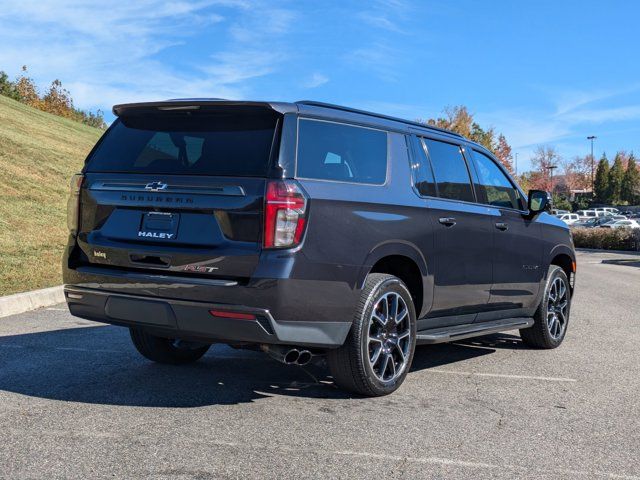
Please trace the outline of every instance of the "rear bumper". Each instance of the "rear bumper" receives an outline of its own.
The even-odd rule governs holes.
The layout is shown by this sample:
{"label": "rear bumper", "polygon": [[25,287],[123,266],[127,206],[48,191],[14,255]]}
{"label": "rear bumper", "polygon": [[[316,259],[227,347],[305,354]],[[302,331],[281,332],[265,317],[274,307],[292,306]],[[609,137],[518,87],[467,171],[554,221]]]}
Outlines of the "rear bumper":
{"label": "rear bumper", "polygon": [[[351,322],[339,321],[277,321],[269,309],[251,307],[226,303],[222,304],[174,299],[155,296],[131,295],[75,286],[68,284],[65,288],[65,296],[70,312],[75,316],[95,321],[125,326],[144,327],[160,335],[211,342],[229,343],[280,344],[314,347],[334,348],[343,344],[351,326]],[[242,319],[213,316],[209,310],[216,310],[250,314],[256,319]]]}

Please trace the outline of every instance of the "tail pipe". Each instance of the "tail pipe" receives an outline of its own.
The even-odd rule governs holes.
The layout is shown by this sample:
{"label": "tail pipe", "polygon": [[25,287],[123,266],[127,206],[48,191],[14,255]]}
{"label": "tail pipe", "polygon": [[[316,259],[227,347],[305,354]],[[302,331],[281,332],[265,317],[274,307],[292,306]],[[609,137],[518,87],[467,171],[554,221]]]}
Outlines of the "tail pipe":
{"label": "tail pipe", "polygon": [[261,345],[261,350],[263,351],[276,360],[287,365],[297,365],[302,366],[308,364],[314,355],[308,350],[276,345]]}

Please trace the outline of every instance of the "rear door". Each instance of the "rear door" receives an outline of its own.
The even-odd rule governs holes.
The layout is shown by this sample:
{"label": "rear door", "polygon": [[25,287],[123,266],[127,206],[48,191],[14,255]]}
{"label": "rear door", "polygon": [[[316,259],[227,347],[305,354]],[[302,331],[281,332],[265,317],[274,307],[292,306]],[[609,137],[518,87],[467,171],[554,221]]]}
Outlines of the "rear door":
{"label": "rear door", "polygon": [[428,317],[447,317],[429,325],[472,322],[476,313],[486,308],[492,281],[492,231],[490,211],[487,207],[475,204],[475,198],[469,170],[460,145],[434,139],[414,137],[414,149],[426,168],[425,178],[416,182],[416,188],[426,200],[435,234],[434,252],[425,252],[434,267],[434,294],[433,305]]}
{"label": "rear door", "polygon": [[262,219],[266,178],[273,172],[278,139],[279,114],[265,107],[226,106],[188,110],[134,109],[122,114],[104,136],[87,160],[84,186],[81,198],[81,219],[78,241],[83,262],[96,265],[155,271],[176,274],[231,278],[249,277],[257,264],[262,244]]}

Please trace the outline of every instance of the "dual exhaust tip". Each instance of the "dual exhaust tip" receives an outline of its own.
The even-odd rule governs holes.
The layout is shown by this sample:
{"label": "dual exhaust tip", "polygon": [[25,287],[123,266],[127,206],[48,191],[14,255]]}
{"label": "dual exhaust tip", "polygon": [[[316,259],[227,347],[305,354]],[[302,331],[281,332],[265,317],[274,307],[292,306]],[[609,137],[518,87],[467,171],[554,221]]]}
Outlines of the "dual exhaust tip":
{"label": "dual exhaust tip", "polygon": [[262,345],[261,349],[266,353],[279,362],[289,365],[295,365],[302,366],[308,364],[314,355],[308,350],[275,345]]}

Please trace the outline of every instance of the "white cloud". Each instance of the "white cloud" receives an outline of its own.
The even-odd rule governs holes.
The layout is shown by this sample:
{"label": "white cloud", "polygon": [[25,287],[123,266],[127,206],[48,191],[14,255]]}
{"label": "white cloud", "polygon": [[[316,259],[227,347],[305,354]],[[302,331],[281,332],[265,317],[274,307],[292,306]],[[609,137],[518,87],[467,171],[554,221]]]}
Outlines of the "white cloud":
{"label": "white cloud", "polygon": [[[78,107],[109,109],[112,104],[127,101],[199,96],[233,98],[242,98],[250,93],[249,80],[272,73],[286,57],[284,50],[275,48],[279,37],[285,35],[294,15],[284,9],[273,9],[261,1],[235,0],[167,1],[157,0],[114,0],[109,2],[34,0],[4,2],[0,14],[0,67],[16,74],[21,65],[26,64],[39,85],[43,86],[58,77],[70,91]],[[201,60],[185,67],[184,63],[159,60],[158,54],[170,48],[180,48],[197,34],[206,39],[206,44],[197,45],[204,52]],[[215,39],[225,39],[223,44],[212,42],[215,33]]]}
{"label": "white cloud", "polygon": [[309,89],[316,88],[327,83],[329,81],[329,77],[320,73],[315,72],[304,82],[302,86]]}

